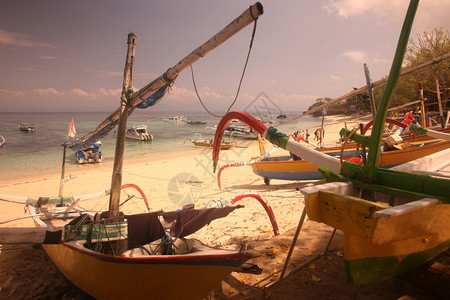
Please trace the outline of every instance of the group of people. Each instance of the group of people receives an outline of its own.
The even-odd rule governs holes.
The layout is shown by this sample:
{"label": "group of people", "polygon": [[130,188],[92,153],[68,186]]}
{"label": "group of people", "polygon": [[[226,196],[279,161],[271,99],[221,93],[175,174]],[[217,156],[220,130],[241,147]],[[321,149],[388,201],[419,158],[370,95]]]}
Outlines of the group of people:
{"label": "group of people", "polygon": [[[297,141],[303,140],[304,141],[308,143],[310,135],[308,129],[301,131],[299,130],[295,131],[291,136]],[[324,134],[325,132],[323,128],[321,127],[320,127],[316,129],[314,133],[314,140],[319,142],[324,138]]]}

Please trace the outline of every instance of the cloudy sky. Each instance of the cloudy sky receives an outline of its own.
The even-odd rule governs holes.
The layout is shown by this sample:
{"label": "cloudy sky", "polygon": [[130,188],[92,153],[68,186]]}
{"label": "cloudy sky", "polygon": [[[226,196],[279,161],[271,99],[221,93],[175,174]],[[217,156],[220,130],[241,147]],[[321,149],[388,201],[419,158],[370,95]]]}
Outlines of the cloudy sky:
{"label": "cloudy sky", "polygon": [[[137,40],[133,85],[139,89],[163,73],[227,25],[256,1],[240,0],[160,0],[66,0],[13,0],[0,2],[0,112],[69,112],[90,111],[111,112],[118,107],[127,47],[126,42],[129,31],[137,34]],[[367,63],[374,81],[388,74],[409,0],[282,0],[262,1],[264,13],[258,21],[254,45],[235,109],[243,109],[262,92],[284,111],[303,111],[319,97],[335,98],[366,84],[362,64]],[[225,110],[235,97],[250,42],[252,30],[252,24],[193,65],[197,87],[204,102],[212,111],[219,112]],[[190,68],[181,73],[169,94],[152,110],[203,111],[194,91]],[[419,5],[411,37],[436,28],[450,29],[450,0],[422,0]]]}

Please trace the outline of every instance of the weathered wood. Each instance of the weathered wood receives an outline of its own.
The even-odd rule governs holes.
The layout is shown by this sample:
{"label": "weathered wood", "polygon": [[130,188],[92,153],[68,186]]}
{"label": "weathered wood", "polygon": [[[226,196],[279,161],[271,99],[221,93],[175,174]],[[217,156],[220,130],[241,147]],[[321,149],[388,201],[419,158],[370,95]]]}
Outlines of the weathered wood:
{"label": "weathered wood", "polygon": [[[32,227],[7,227],[9,228],[4,227],[0,227],[0,244],[42,244],[45,239],[46,233],[50,228]],[[63,230],[63,227],[57,227],[50,229],[53,231]]]}
{"label": "weathered wood", "polygon": [[121,96],[120,117],[117,132],[115,153],[113,171],[111,183],[111,190],[109,208],[110,218],[115,218],[119,216],[120,194],[122,179],[122,171],[125,142],[126,132],[128,113],[131,107],[128,102],[128,89],[132,87],[132,73],[135,54],[136,36],[134,33],[129,33],[127,43],[128,47],[124,73],[123,86]]}

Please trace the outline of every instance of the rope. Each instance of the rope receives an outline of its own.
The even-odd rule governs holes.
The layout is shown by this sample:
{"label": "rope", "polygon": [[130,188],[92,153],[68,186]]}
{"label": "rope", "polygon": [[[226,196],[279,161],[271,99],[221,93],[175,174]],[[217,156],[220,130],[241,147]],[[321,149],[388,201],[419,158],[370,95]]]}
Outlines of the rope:
{"label": "rope", "polygon": [[[256,19],[252,16],[255,20],[253,29],[250,43],[248,52],[242,73],[239,83],[235,98],[228,108],[225,114],[229,113],[232,108],[236,102],[239,95],[242,83],[245,73],[249,59],[252,48],[257,26],[257,19]],[[190,65],[192,79],[194,87],[194,89],[199,100],[202,106],[206,111],[209,114],[214,117],[221,118],[225,115],[217,115],[213,113],[206,107],[201,98],[198,92],[194,76],[194,73],[192,65]]]}

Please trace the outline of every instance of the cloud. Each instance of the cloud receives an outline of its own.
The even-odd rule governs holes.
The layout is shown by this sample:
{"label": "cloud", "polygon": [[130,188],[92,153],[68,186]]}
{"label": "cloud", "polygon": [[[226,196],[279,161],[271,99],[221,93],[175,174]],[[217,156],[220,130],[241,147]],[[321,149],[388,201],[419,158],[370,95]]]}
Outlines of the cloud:
{"label": "cloud", "polygon": [[91,97],[95,98],[96,96],[93,94],[87,92],[81,89],[77,88],[74,88],[70,90],[71,93],[77,96],[85,97],[86,98]]}
{"label": "cloud", "polygon": [[22,47],[35,47],[54,48],[54,46],[48,43],[45,43],[37,41],[31,36],[27,34],[24,34],[12,32],[1,29],[0,30],[0,44],[9,46]]}
{"label": "cloud", "polygon": [[57,95],[59,96],[64,95],[64,92],[58,90],[54,88],[48,88],[44,89],[34,89],[32,92],[36,94],[45,96],[52,95]]}
{"label": "cloud", "polygon": [[[403,23],[409,3],[409,0],[328,0],[323,7],[328,13],[337,15],[338,17],[345,18],[355,17],[370,13],[375,16],[380,23],[390,22]],[[431,31],[435,28],[450,28],[450,19],[447,14],[450,10],[450,1],[434,0],[427,0],[419,3],[419,5],[414,22],[414,29],[420,32],[425,31]]]}
{"label": "cloud", "polygon": [[122,88],[113,89],[109,89],[109,90],[102,88],[101,87],[98,91],[99,94],[105,96],[107,96],[120,97]]}
{"label": "cloud", "polygon": [[345,56],[356,62],[361,63],[366,63],[367,61],[367,57],[365,53],[361,51],[348,51],[343,53],[342,53],[339,55]]}
{"label": "cloud", "polygon": [[333,75],[330,75],[330,79],[334,81],[338,81],[343,80],[341,77]]}

